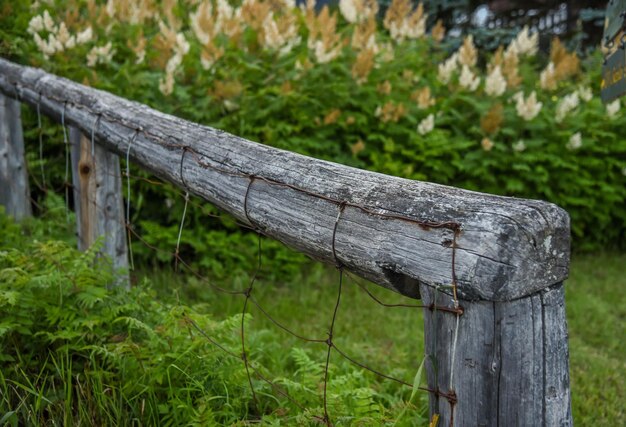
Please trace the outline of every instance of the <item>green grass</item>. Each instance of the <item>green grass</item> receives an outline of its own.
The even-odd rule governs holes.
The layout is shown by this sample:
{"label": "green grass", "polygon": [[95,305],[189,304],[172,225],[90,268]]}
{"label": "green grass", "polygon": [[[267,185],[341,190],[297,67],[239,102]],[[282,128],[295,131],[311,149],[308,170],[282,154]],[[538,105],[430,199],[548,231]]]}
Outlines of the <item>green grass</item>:
{"label": "green grass", "polygon": [[[388,308],[379,305],[357,286],[354,276],[346,274],[343,281],[342,294],[335,327],[333,340],[341,350],[345,350],[370,366],[388,373],[403,367],[411,367],[408,372],[416,372],[423,353],[423,326],[421,309],[400,307]],[[275,320],[301,335],[310,338],[326,339],[337,297],[339,273],[333,269],[322,265],[312,265],[290,284],[279,284],[258,280],[252,294],[260,304]],[[205,301],[209,312],[217,318],[241,313],[244,301],[242,295],[232,296],[213,291],[201,281],[191,280],[187,282],[172,274],[160,271],[148,275],[155,288],[163,295],[173,292],[186,303]],[[326,355],[326,344],[307,343],[278,328],[254,304],[248,304],[248,312],[252,314],[251,330],[274,330],[282,345],[286,348],[296,345],[317,349],[320,358]],[[368,290],[385,303],[419,304],[421,302],[408,299],[378,286],[368,284]],[[247,286],[249,278],[245,276],[229,285],[221,285],[231,289],[241,289]],[[411,376],[402,379],[411,382]],[[365,284],[362,279],[356,278],[361,284]]]}
{"label": "green grass", "polygon": [[[412,384],[423,354],[423,330],[422,309],[406,307],[385,308],[370,298],[355,282],[365,285],[381,301],[388,304],[420,304],[396,293],[365,282],[346,273],[343,278],[342,293],[333,335],[333,343],[349,356],[371,368]],[[311,264],[290,283],[276,283],[260,279],[256,281],[253,295],[263,309],[277,322],[301,336],[316,339],[326,339],[338,294],[339,274],[335,269],[319,264]],[[249,303],[247,311],[253,316],[245,331],[248,351],[267,366],[272,365],[270,374],[276,377],[296,378],[294,372],[297,368],[290,359],[290,348],[304,348],[311,359],[321,366],[325,362],[327,347],[324,343],[308,343],[279,328],[253,304]],[[240,314],[245,300],[242,295],[226,295],[215,291],[202,281],[160,270],[144,273],[162,298],[173,296],[187,304],[203,302],[211,316],[217,319]],[[393,421],[402,410],[411,393],[409,388],[379,377],[350,363],[334,351],[330,362],[336,366],[334,376],[351,372],[364,377],[366,383],[388,397],[392,416],[388,421]],[[410,411],[410,416],[403,416],[397,426],[414,425],[418,418],[420,426],[426,423],[428,393],[419,391],[414,401],[416,411]],[[248,286],[251,276],[234,277],[232,283],[218,284],[228,289],[242,289]]]}
{"label": "green grass", "polygon": [[570,342],[570,362],[572,381],[572,402],[575,422],[579,425],[608,426],[624,425],[626,422],[624,401],[626,397],[624,374],[626,370],[626,321],[626,297],[624,293],[626,286],[626,254],[596,254],[573,257],[571,274],[566,286],[566,304]]}
{"label": "green grass", "polygon": [[[612,426],[625,422],[624,413],[626,358],[625,332],[626,298],[623,291],[626,287],[626,254],[605,253],[600,254],[575,255],[572,261],[570,277],[566,283],[566,304],[570,341],[570,359],[572,398],[574,420],[577,425]],[[371,366],[384,372],[413,372],[417,369],[423,349],[423,328],[421,310],[405,308],[385,308],[376,303],[348,278],[344,282],[335,335],[338,346]],[[271,283],[259,280],[253,293],[262,306],[279,321],[305,336],[325,338],[337,294],[338,273],[330,268],[314,266],[289,285]],[[207,302],[210,311],[217,317],[241,312],[244,298],[217,294],[199,281],[187,281],[171,273],[160,271],[147,274],[162,295],[175,291],[180,298]],[[305,344],[274,326],[255,306],[249,309],[253,316],[250,328],[256,330],[270,330],[286,349],[292,346],[305,346],[314,349],[320,358],[325,355],[325,346],[318,344]],[[368,288],[381,299],[390,303],[407,303],[406,299],[390,291],[372,285]],[[233,286],[245,287],[248,277],[241,277],[233,281]]]}

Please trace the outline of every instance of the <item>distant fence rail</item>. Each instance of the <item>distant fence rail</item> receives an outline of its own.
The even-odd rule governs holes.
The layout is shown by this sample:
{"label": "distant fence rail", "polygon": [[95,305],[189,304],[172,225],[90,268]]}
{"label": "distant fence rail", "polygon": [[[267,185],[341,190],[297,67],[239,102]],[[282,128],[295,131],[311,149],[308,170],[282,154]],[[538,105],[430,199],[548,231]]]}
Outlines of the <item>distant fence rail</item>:
{"label": "distant fence rail", "polygon": [[[123,195],[119,178],[119,162],[112,153],[122,156],[175,185],[210,202],[262,233],[318,260],[337,266],[409,297],[423,299],[425,312],[426,354],[438,363],[427,363],[428,388],[431,392],[431,413],[441,414],[441,425],[571,425],[567,334],[562,283],[569,270],[569,217],[561,208],[546,202],[501,197],[383,175],[328,162],[254,143],[227,133],[158,112],[146,106],[44,72],[0,59],[0,92],[4,93],[0,121],[0,154],[6,152],[11,161],[3,161],[0,186],[15,184],[25,168],[19,149],[21,135],[18,102],[26,103],[58,122],[72,127],[74,158],[74,178],[82,248],[99,236],[105,235],[105,250],[122,267],[126,265]],[[28,206],[23,176],[18,190],[0,194],[0,202],[6,206]],[[99,200],[100,211],[93,211],[85,201],[87,193]]]}

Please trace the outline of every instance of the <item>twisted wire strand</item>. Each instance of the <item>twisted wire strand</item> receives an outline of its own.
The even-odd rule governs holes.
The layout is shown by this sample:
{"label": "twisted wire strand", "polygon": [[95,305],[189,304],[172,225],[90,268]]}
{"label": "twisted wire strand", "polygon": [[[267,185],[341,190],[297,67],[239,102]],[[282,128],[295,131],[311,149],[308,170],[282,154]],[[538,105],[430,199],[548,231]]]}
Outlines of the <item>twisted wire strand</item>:
{"label": "twisted wire strand", "polygon": [[[242,295],[246,297],[242,314],[241,334],[243,355],[239,356],[222,346],[205,333],[192,321],[195,328],[213,344],[235,357],[244,359],[252,392],[256,402],[256,398],[250,375],[250,371],[267,382],[251,363],[248,363],[245,348],[245,335],[244,318],[249,300],[273,323],[297,338],[312,342],[324,342],[328,345],[324,375],[324,416],[322,421],[330,425],[327,403],[327,390],[330,356],[333,347],[343,357],[352,363],[376,374],[404,385],[411,386],[410,384],[379,372],[355,360],[339,349],[332,341],[336,318],[341,297],[344,270],[336,250],[336,238],[338,226],[341,216],[346,207],[358,209],[367,214],[387,219],[394,219],[413,223],[425,229],[434,229],[445,228],[454,231],[451,268],[454,310],[449,310],[456,313],[456,325],[454,334],[450,383],[450,393],[441,392],[436,386],[434,389],[420,388],[440,396],[448,398],[452,407],[452,418],[454,414],[454,404],[456,400],[453,389],[454,368],[460,316],[462,313],[457,294],[456,259],[457,240],[461,225],[453,221],[436,222],[419,219],[381,209],[364,206],[345,200],[341,200],[274,179],[227,168],[205,161],[197,150],[181,143],[179,138],[169,135],[162,135],[139,128],[133,123],[108,112],[97,111],[84,105],[73,106],[85,110],[96,116],[91,129],[91,143],[92,157],[95,153],[95,133],[102,118],[136,131],[129,143],[127,151],[127,177],[130,181],[130,174],[128,166],[131,146],[139,133],[164,147],[182,149],[180,168],[180,180],[186,190],[186,201],[174,259],[199,279],[207,279],[194,269],[180,257],[178,251],[184,218],[189,200],[189,190],[183,174],[183,164],[187,151],[194,158],[199,166],[231,176],[246,178],[250,180],[244,200],[244,214],[250,225],[253,225],[248,210],[248,197],[251,185],[257,179],[272,185],[286,188],[334,203],[340,207],[333,229],[332,252],[335,263],[339,270],[339,290],[327,340],[312,339],[301,336],[278,322],[250,295],[261,264],[260,241],[259,239],[259,260],[257,269],[247,289],[238,291],[228,290],[209,283],[212,288],[223,293],[234,295]],[[46,189],[45,172],[43,165],[43,149],[41,115],[40,106],[43,94],[39,91],[39,100],[37,104],[37,110],[39,134],[40,162],[42,170],[42,185]],[[128,231],[150,249],[172,254],[150,244],[130,227],[129,209],[130,191],[128,180],[128,194],[126,218]],[[446,311],[435,304],[427,307],[416,305],[394,304],[385,304],[368,291],[365,287],[359,285],[370,297],[383,306],[390,307],[400,306],[404,307],[427,308],[435,311]],[[65,104],[68,100],[63,100],[64,104],[62,119],[65,141]],[[47,95],[46,98],[60,102],[58,97]],[[14,87],[18,98],[19,93],[15,82]]]}

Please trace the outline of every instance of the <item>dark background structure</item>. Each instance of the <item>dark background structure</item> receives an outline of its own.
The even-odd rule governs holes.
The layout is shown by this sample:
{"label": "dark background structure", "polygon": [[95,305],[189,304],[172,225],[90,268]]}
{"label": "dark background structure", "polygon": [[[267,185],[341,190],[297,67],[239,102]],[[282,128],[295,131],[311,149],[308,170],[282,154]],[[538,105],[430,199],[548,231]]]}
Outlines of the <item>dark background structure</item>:
{"label": "dark background structure", "polygon": [[[472,0],[422,0],[429,17],[429,27],[441,19],[448,30],[455,34],[474,34],[475,44],[484,49],[496,49],[498,45],[511,39],[527,24],[531,30],[540,31],[540,49],[547,51],[551,40],[555,35],[568,42],[569,47],[584,50],[599,46],[602,35],[607,0],[591,0],[587,1],[577,0],[560,1],[556,0],[493,0],[488,2]],[[338,0],[317,0],[318,6],[327,5],[334,6],[338,4]],[[391,0],[379,0],[381,16],[391,3]]]}
{"label": "dark background structure", "polygon": [[599,45],[603,29],[604,17],[607,1],[603,0],[582,1],[578,0],[561,1],[553,0],[518,1],[512,0],[496,0],[485,2],[466,0],[434,1],[430,0],[425,2],[429,9],[433,19],[442,19],[446,27],[474,34],[477,43],[485,48],[494,48],[498,42],[510,38],[526,25],[532,30],[539,31],[541,37],[540,41],[542,48],[549,46],[549,41],[554,35],[568,41],[575,47],[585,50]]}

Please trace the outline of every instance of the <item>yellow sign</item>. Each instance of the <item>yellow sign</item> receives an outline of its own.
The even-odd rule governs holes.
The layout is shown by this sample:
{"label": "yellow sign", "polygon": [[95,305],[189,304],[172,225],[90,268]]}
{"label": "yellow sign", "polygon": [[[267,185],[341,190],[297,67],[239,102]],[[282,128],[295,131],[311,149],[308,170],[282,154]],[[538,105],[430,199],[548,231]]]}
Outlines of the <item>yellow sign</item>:
{"label": "yellow sign", "polygon": [[601,92],[602,101],[606,103],[611,101],[625,94],[626,92],[626,49],[618,48],[608,57],[602,69]]}

